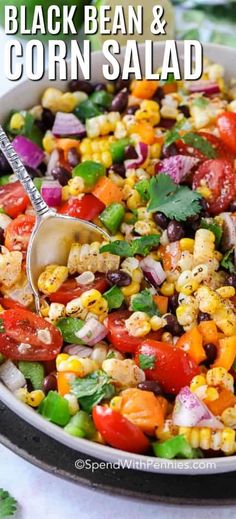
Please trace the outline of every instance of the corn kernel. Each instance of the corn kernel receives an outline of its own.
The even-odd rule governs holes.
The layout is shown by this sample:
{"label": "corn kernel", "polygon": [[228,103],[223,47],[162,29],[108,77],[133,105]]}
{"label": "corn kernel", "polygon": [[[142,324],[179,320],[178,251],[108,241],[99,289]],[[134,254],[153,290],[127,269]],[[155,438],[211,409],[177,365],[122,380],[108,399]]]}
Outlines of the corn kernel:
{"label": "corn kernel", "polygon": [[183,286],[182,285],[181,291],[183,294],[187,296],[192,294],[192,293],[196,291],[199,285],[199,283],[195,280],[193,279],[191,280]]}
{"label": "corn kernel", "polygon": [[172,334],[168,332],[165,332],[163,333],[161,338],[162,342],[165,342],[171,344],[173,343],[173,338]]}
{"label": "corn kernel", "polygon": [[70,188],[67,184],[66,186],[63,186],[62,189],[62,201],[67,201],[70,197]]}
{"label": "corn kernel", "polygon": [[44,150],[48,153],[52,153],[52,152],[56,147],[56,139],[50,131],[47,131],[45,135],[42,142]]}
{"label": "corn kernel", "polygon": [[228,389],[233,392],[234,390],[234,381],[233,376],[229,373],[228,373],[226,369],[222,367],[216,367],[209,370],[208,371],[206,375],[207,385],[215,387],[219,386]]}
{"label": "corn kernel", "polygon": [[190,386],[190,390],[194,392],[195,392],[196,389],[202,386],[206,385],[206,377],[203,375],[196,375],[192,380]]}
{"label": "corn kernel", "polygon": [[110,168],[112,164],[112,157],[110,152],[108,151],[104,151],[103,153],[102,151],[101,157],[101,161],[103,165],[107,168]]}
{"label": "corn kernel", "polygon": [[212,196],[212,191],[206,186],[199,186],[196,190],[202,197],[206,199],[210,199]]}
{"label": "corn kernel", "polygon": [[121,288],[122,292],[125,297],[129,297],[133,295],[138,293],[140,290],[140,283],[139,283],[136,281],[132,281],[130,285]]}
{"label": "corn kernel", "polygon": [[13,130],[22,130],[20,129],[24,127],[25,121],[23,115],[19,113],[14,113],[16,114],[13,114],[10,120],[10,129]]}
{"label": "corn kernel", "polygon": [[68,92],[63,94],[60,100],[60,111],[68,113],[71,112],[73,112],[77,105],[77,99],[75,95],[72,93]]}
{"label": "corn kernel", "polygon": [[151,327],[153,331],[157,331],[165,326],[166,326],[167,323],[165,319],[161,317],[157,316],[153,316],[150,321]]}
{"label": "corn kernel", "polygon": [[219,288],[215,291],[224,299],[230,298],[234,296],[235,296],[236,291],[234,287],[232,286],[223,286]]}
{"label": "corn kernel", "polygon": [[206,402],[209,401],[213,401],[219,398],[219,394],[216,388],[212,387],[208,387],[206,390],[204,397],[204,399]]}
{"label": "corn kernel", "polygon": [[175,290],[175,286],[174,283],[172,283],[165,281],[162,285],[160,291],[162,295],[166,296],[170,296],[174,295]]}
{"label": "corn kernel", "polygon": [[110,408],[115,411],[120,412],[122,400],[122,397],[118,396],[116,396],[112,398],[110,402]]}
{"label": "corn kernel", "polygon": [[47,269],[39,276],[38,283],[38,287],[40,291],[46,295],[48,295],[57,291],[65,280],[67,279],[68,275],[68,269],[67,267],[59,266],[54,266],[53,270],[47,270]]}
{"label": "corn kernel", "polygon": [[20,388],[14,392],[14,394],[18,400],[19,399],[21,402],[26,403],[27,403],[28,393],[29,395],[27,388],[25,387],[21,388]]}
{"label": "corn kernel", "polygon": [[97,302],[101,301],[102,297],[101,293],[98,290],[92,289],[88,291],[86,291],[80,296],[81,302],[84,308],[88,309],[90,311],[97,303]]}
{"label": "corn kernel", "polygon": [[231,407],[224,410],[221,416],[221,418],[225,426],[235,429],[236,429],[236,407]]}
{"label": "corn kernel", "polygon": [[181,251],[186,251],[193,252],[194,248],[194,240],[189,238],[182,238],[179,243],[180,243],[180,247]]}
{"label": "corn kernel", "polygon": [[141,198],[139,194],[135,189],[132,194],[129,197],[127,201],[127,205],[128,209],[132,210],[137,209],[138,206],[141,205]]}
{"label": "corn kernel", "polygon": [[40,390],[35,390],[28,393],[26,401],[27,404],[32,407],[38,407],[45,397],[45,394]]}
{"label": "corn kernel", "polygon": [[219,263],[223,258],[223,254],[218,251],[214,251],[214,257]]}
{"label": "corn kernel", "polygon": [[150,158],[153,159],[159,159],[161,155],[161,145],[158,143],[154,143],[156,144],[151,145],[150,150]]}

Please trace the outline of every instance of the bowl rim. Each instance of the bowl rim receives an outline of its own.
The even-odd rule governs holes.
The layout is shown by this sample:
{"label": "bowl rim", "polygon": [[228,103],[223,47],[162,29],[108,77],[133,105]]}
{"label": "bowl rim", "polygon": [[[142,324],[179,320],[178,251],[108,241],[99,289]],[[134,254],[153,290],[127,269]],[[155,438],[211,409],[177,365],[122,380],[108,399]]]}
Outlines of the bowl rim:
{"label": "bowl rim", "polygon": [[[194,465],[198,460],[166,460],[152,456],[141,455],[119,450],[109,446],[96,443],[86,439],[71,436],[58,426],[48,421],[27,405],[17,399],[15,395],[0,382],[0,400],[11,410],[27,422],[57,441],[71,448],[75,451],[81,452],[104,461],[114,463],[118,461],[122,463],[131,463],[130,468],[138,470],[168,474],[197,475],[229,472],[236,470],[236,455],[227,457],[204,458],[205,467],[196,469]],[[8,96],[18,99],[19,89],[23,91],[28,86],[33,92],[35,83],[26,78],[3,95],[0,99],[1,106],[8,103]],[[216,44],[203,44],[203,48],[206,52],[215,53],[216,57],[211,59],[217,59],[217,54],[226,56],[229,58],[236,60],[236,49]],[[165,42],[154,42],[154,47],[163,51]],[[97,58],[101,59],[102,51],[95,51],[91,53],[94,60]],[[182,52],[184,47],[184,42],[177,42],[178,51]],[[47,75],[44,78],[36,83],[47,83]],[[139,49],[144,48],[144,44],[139,44]],[[123,56],[122,52],[119,61],[122,62]]]}

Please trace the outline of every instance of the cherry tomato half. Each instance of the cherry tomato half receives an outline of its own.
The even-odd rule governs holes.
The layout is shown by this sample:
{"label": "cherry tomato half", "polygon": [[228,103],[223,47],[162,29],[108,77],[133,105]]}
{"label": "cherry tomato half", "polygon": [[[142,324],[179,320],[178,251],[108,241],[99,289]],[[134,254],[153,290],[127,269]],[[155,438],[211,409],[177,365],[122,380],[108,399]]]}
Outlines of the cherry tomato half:
{"label": "cherry tomato half", "polygon": [[58,211],[58,213],[67,215],[89,221],[93,220],[96,217],[104,210],[105,206],[101,201],[92,194],[89,193],[84,195],[81,199],[76,198],[72,198],[67,201]]}
{"label": "cherry tomato half", "polygon": [[[108,316],[106,325],[109,331],[108,338],[111,342],[115,348],[121,352],[128,353],[135,353],[138,347],[143,341],[143,337],[135,337],[130,335],[127,330],[125,326],[125,320],[129,318],[132,313],[127,310],[117,311],[112,313]],[[146,337],[151,339],[156,340],[160,339],[160,332],[150,332]]]}
{"label": "cherry tomato half", "polygon": [[[166,393],[177,394],[181,388],[189,384],[194,376],[199,374],[200,370],[196,363],[191,359],[187,353],[180,349],[166,343],[145,339],[138,348],[135,357],[135,361],[138,366],[142,367],[142,360],[150,358],[153,363],[153,367],[149,369],[145,369],[146,378],[149,380],[154,380],[160,383]],[[139,358],[141,354],[143,357]]]}
{"label": "cherry tomato half", "polygon": [[219,130],[220,136],[222,140],[231,151],[236,155],[236,113],[232,112],[224,112],[218,116],[217,121],[217,126]]}
{"label": "cherry tomato half", "polygon": [[193,189],[196,189],[200,186],[205,186],[209,188],[212,194],[211,198],[208,199],[209,211],[212,215],[216,215],[226,210],[230,202],[235,198],[236,192],[236,176],[231,162],[227,160],[219,159],[207,160],[201,164],[195,173],[193,179]]}
{"label": "cherry tomato half", "polygon": [[63,283],[57,292],[53,293],[49,296],[50,301],[59,303],[66,304],[70,301],[78,297],[84,292],[88,290],[95,289],[102,293],[105,292],[109,285],[107,280],[106,280],[105,276],[99,275],[101,276],[97,276],[93,282],[86,285],[79,285],[75,279],[69,279]]}
{"label": "cherry tomato half", "polygon": [[26,252],[31,234],[35,223],[35,217],[30,215],[20,215],[9,224],[6,230],[5,239],[5,245],[10,251],[17,250],[17,251]]}
{"label": "cherry tomato half", "polygon": [[0,207],[3,208],[7,215],[8,215],[12,218],[16,218],[18,215],[23,213],[29,203],[29,199],[25,192],[23,187],[19,181],[15,182],[0,186]]}
{"label": "cherry tomato half", "polygon": [[13,300],[13,299],[5,297],[0,297],[0,305],[6,310],[10,309],[14,309],[18,308],[25,309],[25,308],[22,304],[18,302]]}
{"label": "cherry tomato half", "polygon": [[0,352],[7,357],[13,360],[42,361],[54,359],[61,349],[63,344],[63,339],[61,333],[50,323],[43,318],[26,309],[13,309],[5,311],[1,316],[3,330],[0,334]]}
{"label": "cherry tomato half", "polygon": [[109,408],[98,405],[93,408],[93,418],[96,429],[99,431],[107,443],[113,447],[122,450],[135,453],[143,453],[147,451],[149,447],[149,441],[142,431],[135,425],[119,413]]}

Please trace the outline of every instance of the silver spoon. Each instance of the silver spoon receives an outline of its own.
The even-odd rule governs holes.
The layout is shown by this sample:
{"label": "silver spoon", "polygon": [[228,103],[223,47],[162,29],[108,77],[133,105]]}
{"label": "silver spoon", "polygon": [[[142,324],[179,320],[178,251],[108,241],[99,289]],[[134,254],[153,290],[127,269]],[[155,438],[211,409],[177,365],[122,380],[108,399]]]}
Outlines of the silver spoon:
{"label": "silver spoon", "polygon": [[40,312],[40,301],[37,282],[40,274],[44,269],[44,267],[50,264],[66,265],[72,242],[86,243],[90,243],[94,241],[100,241],[109,239],[109,235],[97,226],[87,221],[67,216],[57,214],[54,210],[50,209],[45,202],[37,189],[23,164],[0,125],[0,149],[3,153],[11,167],[14,173],[23,186],[29,197],[36,214],[36,223],[31,236],[28,248],[26,262],[28,279],[35,297],[36,312]]}

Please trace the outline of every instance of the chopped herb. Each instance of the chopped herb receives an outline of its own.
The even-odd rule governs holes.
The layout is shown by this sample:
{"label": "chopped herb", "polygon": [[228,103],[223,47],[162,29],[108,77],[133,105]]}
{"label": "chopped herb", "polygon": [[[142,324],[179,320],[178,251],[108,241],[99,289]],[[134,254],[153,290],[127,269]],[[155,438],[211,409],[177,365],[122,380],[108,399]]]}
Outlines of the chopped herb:
{"label": "chopped herb", "polygon": [[175,124],[170,130],[166,132],[165,140],[165,144],[166,146],[170,146],[172,143],[181,138],[179,133],[182,128],[187,121],[186,118],[183,118]]}
{"label": "chopped herb", "polygon": [[201,195],[195,191],[193,191],[186,186],[180,186],[174,183],[170,177],[164,173],[160,173],[157,177],[153,177],[150,182],[150,202],[148,208],[149,213],[159,211],[165,214],[168,218],[177,220],[178,221],[184,221],[189,217],[199,213],[201,211],[201,207],[200,203]]}
{"label": "chopped herb", "polygon": [[236,268],[234,262],[234,248],[233,248],[226,252],[221,262],[221,266],[233,274],[236,274]]}
{"label": "chopped herb", "polygon": [[153,369],[155,365],[155,361],[156,361],[155,355],[139,354],[139,367],[144,370],[149,369]]}
{"label": "chopped herb", "polygon": [[125,298],[120,288],[116,286],[112,286],[108,291],[103,294],[103,296],[107,301],[109,310],[116,309],[120,308]]}
{"label": "chopped herb", "polygon": [[202,96],[198,97],[197,97],[193,100],[192,105],[200,108],[205,108],[208,104],[209,106],[209,100],[206,98]]}
{"label": "chopped herb", "polygon": [[130,243],[123,240],[117,240],[110,243],[101,247],[100,250],[101,253],[105,252],[109,252],[113,254],[118,255],[122,257],[132,257],[136,254],[143,255],[141,256],[146,256],[154,246],[158,245],[160,240],[160,234],[155,234],[153,235],[145,236],[134,240]]}
{"label": "chopped herb", "polygon": [[192,147],[197,149],[204,154],[207,158],[212,159],[216,157],[216,151],[209,141],[198,134],[193,132],[190,132],[185,134],[182,138],[185,144]]}
{"label": "chopped herb", "polygon": [[218,247],[221,241],[222,236],[223,232],[222,227],[212,218],[202,218],[201,220],[200,227],[211,231],[215,236],[215,239],[216,247]]}
{"label": "chopped herb", "polygon": [[60,318],[57,324],[57,328],[61,331],[64,341],[68,343],[83,344],[83,341],[77,337],[76,333],[81,330],[81,329],[84,325],[84,321],[76,318],[70,317]]}
{"label": "chopped herb", "polygon": [[0,489],[0,519],[5,518],[14,515],[17,509],[17,503],[15,499],[6,491],[2,489]]}
{"label": "chopped herb", "polygon": [[115,358],[115,352],[114,351],[110,351],[106,357],[106,359],[111,359]]}
{"label": "chopped herb", "polygon": [[151,316],[158,315],[160,316],[160,314],[156,304],[151,293],[148,289],[145,289],[138,294],[132,297],[131,308],[134,311],[142,311],[146,313]]}
{"label": "chopped herb", "polygon": [[134,187],[140,195],[143,202],[148,202],[150,198],[150,194],[149,190],[150,186],[150,181],[146,179],[142,179],[144,180],[139,181]]}
{"label": "chopped herb", "polygon": [[87,412],[91,412],[92,408],[102,400],[105,399],[110,399],[114,396],[115,392],[115,388],[107,374],[101,370],[97,370],[83,378],[78,378],[72,382],[72,393],[78,398],[80,405],[83,410]]}

